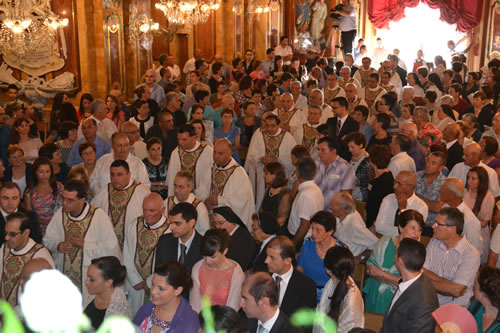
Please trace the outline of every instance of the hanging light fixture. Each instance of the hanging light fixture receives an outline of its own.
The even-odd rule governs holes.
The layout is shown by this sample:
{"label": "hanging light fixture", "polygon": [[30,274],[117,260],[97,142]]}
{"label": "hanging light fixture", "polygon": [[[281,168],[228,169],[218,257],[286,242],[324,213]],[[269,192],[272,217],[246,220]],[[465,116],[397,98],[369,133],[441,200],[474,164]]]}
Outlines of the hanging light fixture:
{"label": "hanging light fixture", "polygon": [[212,12],[220,8],[220,4],[215,0],[160,0],[160,2],[155,4],[155,7],[163,12],[167,20],[172,23],[186,25],[202,23],[206,22]]}
{"label": "hanging light fixture", "polygon": [[155,32],[158,32],[160,28],[159,23],[155,22],[149,17],[145,11],[139,12],[136,4],[130,4],[129,31],[129,36],[130,40],[138,39],[142,37],[146,40],[150,40]]}

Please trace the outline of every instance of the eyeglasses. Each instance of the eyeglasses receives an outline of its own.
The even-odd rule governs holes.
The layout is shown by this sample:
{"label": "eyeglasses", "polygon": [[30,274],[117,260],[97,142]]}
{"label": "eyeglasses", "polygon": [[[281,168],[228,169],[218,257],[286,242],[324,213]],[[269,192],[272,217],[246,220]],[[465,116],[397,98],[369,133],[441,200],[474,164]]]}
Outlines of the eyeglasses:
{"label": "eyeglasses", "polygon": [[436,222],[432,225],[436,227],[436,228],[439,227],[453,227],[450,225],[445,224],[447,223],[441,224],[437,222]]}
{"label": "eyeglasses", "polygon": [[6,235],[7,236],[11,237],[9,238],[14,238],[18,235],[22,233],[21,231],[17,232],[7,232]]}

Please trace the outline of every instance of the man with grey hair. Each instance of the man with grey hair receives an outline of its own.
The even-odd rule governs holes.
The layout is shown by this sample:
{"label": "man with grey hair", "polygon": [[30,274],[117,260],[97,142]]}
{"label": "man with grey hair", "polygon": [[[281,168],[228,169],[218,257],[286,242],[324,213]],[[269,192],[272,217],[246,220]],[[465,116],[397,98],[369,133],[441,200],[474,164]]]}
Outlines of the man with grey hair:
{"label": "man with grey hair", "polygon": [[94,144],[96,148],[96,159],[98,159],[105,154],[108,154],[111,150],[111,145],[108,141],[97,135],[98,129],[97,120],[91,117],[81,121],[79,129],[82,133],[82,138],[80,138],[76,141],[71,150],[68,162],[69,162],[69,166],[74,166],[78,164],[83,163],[83,159],[81,157],[79,153],[79,148],[81,144],[85,141],[89,142]]}
{"label": "man with grey hair", "polygon": [[280,121],[280,127],[288,131],[293,135],[298,127],[302,126],[307,120],[303,112],[294,107],[294,99],[292,93],[287,92],[280,95],[281,107],[272,112],[279,117]]}
{"label": "man with grey hair", "polygon": [[340,71],[340,79],[338,82],[341,88],[342,87],[345,91],[347,84],[353,84],[356,88],[358,93],[361,88],[361,86],[359,82],[355,79],[350,76],[351,72],[350,67],[346,66],[343,66]]}
{"label": "man with grey hair", "polygon": [[451,171],[455,165],[463,161],[463,149],[462,145],[458,141],[461,131],[460,125],[454,122],[449,124],[443,129],[442,133],[442,137],[448,151],[447,165],[448,171]]}
{"label": "man with grey hair", "polygon": [[423,147],[417,139],[418,129],[415,123],[404,123],[401,129],[401,133],[409,137],[411,141],[410,147],[407,153],[414,160],[417,172],[425,169],[425,151]]}
{"label": "man with grey hair", "polygon": [[[113,134],[117,132],[117,128],[114,122],[110,119],[106,117],[107,113],[106,105],[104,100],[98,99],[94,99],[90,105],[90,111],[92,115],[87,119],[95,119],[97,126],[97,135],[110,142]],[[83,138],[82,123],[81,123],[78,129],[78,139]]]}
{"label": "man with grey hair", "polygon": [[407,153],[411,146],[411,141],[409,137],[403,134],[398,134],[393,136],[390,145],[390,149],[393,156],[388,166],[389,172],[390,170],[395,178],[401,171],[410,171],[414,173],[416,172],[416,168],[414,160]]}
{"label": "man with grey hair", "polygon": [[410,171],[402,171],[395,177],[394,186],[394,192],[386,196],[383,200],[373,228],[379,233],[388,236],[397,236],[399,233],[397,224],[399,213],[404,210],[411,209],[416,210],[422,214],[424,220],[427,220],[428,208],[424,201],[417,197],[415,193],[416,183],[416,177],[414,173]]}
{"label": "man with grey hair", "polygon": [[329,118],[335,117],[332,109],[329,105],[324,103],[324,95],[322,90],[317,88],[313,89],[309,95],[309,105],[312,105],[316,106],[321,107],[322,111],[322,113],[320,119],[320,124],[325,124]]}
{"label": "man with grey hair", "polygon": [[173,91],[168,93],[164,96],[164,101],[165,109],[172,114],[174,119],[174,123],[176,127],[180,127],[181,126],[187,122],[187,118],[183,111],[181,111],[181,103],[179,98],[179,94]]}
{"label": "man with grey hair", "polygon": [[450,207],[457,208],[464,216],[464,226],[462,235],[466,237],[467,239],[479,252],[484,257],[484,250],[487,256],[488,249],[483,247],[484,241],[481,232],[481,223],[471,210],[465,203],[463,199],[465,192],[465,188],[463,182],[457,178],[449,178],[444,181],[440,191],[440,201],[444,203],[443,207]]}
{"label": "man with grey hair", "polygon": [[146,148],[146,143],[140,140],[140,134],[139,129],[137,125],[130,121],[125,121],[121,127],[120,132],[127,134],[130,143],[131,149],[131,154],[137,157],[142,160],[148,157],[147,146]]}
{"label": "man with grey hair", "polygon": [[455,177],[460,179],[465,184],[467,180],[467,175],[470,169],[474,167],[479,166],[485,169],[488,174],[489,182],[489,190],[493,195],[494,197],[498,197],[500,194],[500,188],[497,173],[491,168],[485,164],[481,160],[481,147],[476,143],[472,143],[465,147],[463,157],[464,162],[458,163],[454,166],[449,175],[449,177]]}
{"label": "man with grey hair", "polygon": [[367,228],[363,219],[356,209],[355,201],[349,192],[338,192],[332,199],[330,206],[331,211],[336,218],[336,230],[334,236],[349,247],[354,256],[358,256],[367,249],[372,250],[379,239]]}
{"label": "man with grey hair", "polygon": [[294,107],[299,110],[303,112],[307,109],[307,98],[301,93],[302,91],[302,84],[300,81],[296,80],[291,83],[290,87],[294,102]]}
{"label": "man with grey hair", "polygon": [[467,308],[473,295],[473,286],[480,263],[480,257],[479,253],[465,237],[461,236],[464,228],[464,215],[456,208],[447,207],[440,210],[435,223],[433,224],[434,234],[427,247],[427,254],[423,269],[425,276],[430,279],[438,294],[439,305],[452,304],[456,304]]}

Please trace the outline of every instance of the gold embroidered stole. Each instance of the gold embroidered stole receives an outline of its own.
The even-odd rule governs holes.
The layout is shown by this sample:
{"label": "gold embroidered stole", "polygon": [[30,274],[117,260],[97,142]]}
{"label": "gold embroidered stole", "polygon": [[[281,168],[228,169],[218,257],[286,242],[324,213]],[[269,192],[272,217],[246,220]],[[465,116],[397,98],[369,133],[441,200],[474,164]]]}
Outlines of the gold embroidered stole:
{"label": "gold embroidered stole", "polygon": [[[176,196],[169,196],[167,199],[167,214],[169,215],[170,210],[174,208],[173,207],[177,204],[174,201],[174,197]],[[197,199],[195,199],[192,204],[196,208],[201,201]]]}
{"label": "gold embroidered stole", "polygon": [[154,253],[159,239],[169,227],[169,223],[167,221],[160,227],[154,230],[149,229],[144,226],[144,220],[142,216],[137,219],[137,242],[134,261],[136,269],[141,277],[145,280],[151,275],[154,262]]}
{"label": "gold embroidered stole", "polygon": [[293,109],[292,111],[285,111],[281,109],[279,109],[278,112],[278,116],[280,120],[280,125],[282,126],[289,125],[289,123],[292,118],[297,111],[297,109]]}
{"label": "gold embroidered stole", "polygon": [[354,108],[360,104],[361,100],[361,98],[357,97],[351,102],[349,102],[348,107],[348,111],[349,115],[352,115],[353,111],[354,113]]}
{"label": "gold embroidered stole", "polygon": [[354,80],[355,79],[351,78],[347,81],[339,80],[338,82],[340,87],[345,90],[345,87],[346,85],[354,82]]}
{"label": "gold embroidered stole", "polygon": [[303,137],[302,144],[309,150],[313,145],[316,139],[318,133],[315,127],[310,126],[306,123],[304,123],[303,126]]}
{"label": "gold embroidered stole", "polygon": [[281,133],[275,136],[271,136],[264,133],[262,133],[265,146],[265,156],[269,156],[271,157],[278,158],[279,156],[279,149],[286,131],[282,130],[281,129]]}
{"label": "gold embroidered stole", "polygon": [[123,250],[124,237],[125,233],[125,223],[127,207],[139,183],[135,182],[132,185],[126,189],[122,190],[118,190],[114,189],[110,182],[108,185],[108,214],[110,217],[114,227],[115,233],[117,237],[120,247]]}
{"label": "gold embroidered stole", "polygon": [[393,90],[394,86],[390,84],[388,85],[382,85],[382,84],[379,86],[386,90],[386,92],[389,92]]}
{"label": "gold embroidered stole", "polygon": [[373,71],[372,69],[366,70],[364,70],[360,68],[358,71],[360,75],[361,79],[361,83],[362,87],[366,87],[368,83],[369,76],[373,73]]}
{"label": "gold embroidered stole", "polygon": [[340,86],[333,90],[329,90],[326,86],[324,89],[324,93],[325,101],[326,103],[330,103],[338,94],[340,91],[341,87]]}
{"label": "gold embroidered stole", "polygon": [[212,195],[218,195],[222,193],[224,189],[225,185],[235,170],[238,166],[239,165],[234,165],[229,168],[224,170],[222,169],[217,168],[215,164],[212,167],[212,179],[210,193]]}
{"label": "gold embroidered stole", "polygon": [[379,87],[376,91],[372,91],[367,87],[365,87],[365,100],[368,106],[368,108],[371,108],[376,98],[380,93],[382,90],[383,89]]}
{"label": "gold embroidered stole", "polygon": [[[63,272],[81,291],[82,289],[83,275],[82,277],[83,269],[83,249],[76,248],[74,247],[70,254],[64,254]],[[97,207],[91,206],[86,216],[80,221],[74,221],[70,219],[68,213],[63,213],[63,226],[66,235],[85,239],[86,234],[90,226]]]}
{"label": "gold embroidered stole", "polygon": [[191,152],[189,152],[179,148],[178,152],[181,164],[181,171],[187,171],[193,175],[193,180],[195,185],[196,183],[196,166],[197,162],[203,151],[206,146],[206,144],[200,144],[200,146],[195,150]]}
{"label": "gold embroidered stole", "polygon": [[3,271],[1,279],[2,297],[14,308],[18,303],[18,293],[20,278],[24,265],[33,258],[33,257],[43,246],[39,244],[35,244],[28,252],[23,255],[14,255],[7,246],[4,246],[3,261]]}

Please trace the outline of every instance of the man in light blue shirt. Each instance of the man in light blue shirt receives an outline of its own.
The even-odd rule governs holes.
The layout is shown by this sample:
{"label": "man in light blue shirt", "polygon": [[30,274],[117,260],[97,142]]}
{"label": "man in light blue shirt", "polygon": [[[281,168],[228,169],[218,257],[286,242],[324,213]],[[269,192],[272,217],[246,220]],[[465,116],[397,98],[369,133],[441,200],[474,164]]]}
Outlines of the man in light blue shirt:
{"label": "man in light blue shirt", "polygon": [[98,136],[97,135],[97,124],[95,120],[91,118],[89,118],[83,121],[81,126],[83,135],[84,137],[77,141],[73,146],[69,156],[68,163],[70,167],[74,166],[83,162],[83,161],[79,153],[79,147],[82,142],[87,141],[93,143],[96,147],[96,161],[105,154],[110,153],[111,149],[111,144],[106,140]]}
{"label": "man in light blue shirt", "polygon": [[274,61],[275,55],[274,48],[268,48],[266,51],[266,59],[262,61],[262,71],[266,74],[270,74],[274,69]]}

